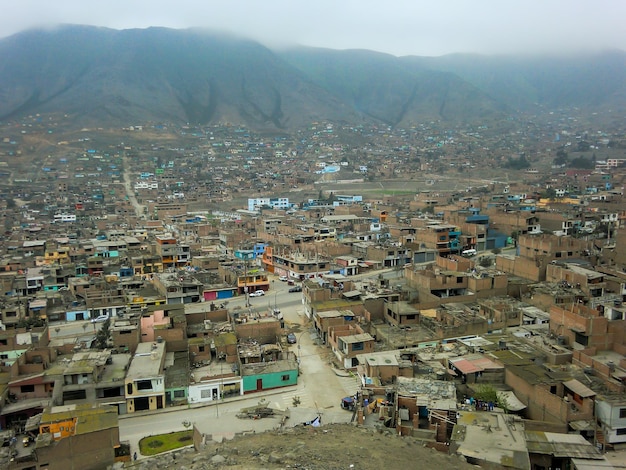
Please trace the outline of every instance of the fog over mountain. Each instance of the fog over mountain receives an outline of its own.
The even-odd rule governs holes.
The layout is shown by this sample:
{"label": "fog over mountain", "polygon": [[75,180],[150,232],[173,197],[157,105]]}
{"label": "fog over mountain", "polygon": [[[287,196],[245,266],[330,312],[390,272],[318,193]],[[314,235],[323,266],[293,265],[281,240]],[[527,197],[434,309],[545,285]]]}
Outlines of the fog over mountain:
{"label": "fog over mountain", "polygon": [[83,26],[65,26],[51,30],[31,30],[0,40],[0,120],[17,119],[25,115],[51,112],[68,114],[78,123],[117,126],[150,121],[201,124],[224,122],[243,123],[253,128],[293,129],[316,120],[329,120],[353,123],[372,122],[393,126],[402,126],[427,120],[458,122],[491,119],[518,112],[533,112],[540,108],[580,107],[593,111],[626,109],[626,54],[621,51],[561,57],[531,57],[452,55],[437,57],[400,57],[369,51],[307,48],[273,51],[255,41],[202,30],[178,30],[159,28],[120,30]]}

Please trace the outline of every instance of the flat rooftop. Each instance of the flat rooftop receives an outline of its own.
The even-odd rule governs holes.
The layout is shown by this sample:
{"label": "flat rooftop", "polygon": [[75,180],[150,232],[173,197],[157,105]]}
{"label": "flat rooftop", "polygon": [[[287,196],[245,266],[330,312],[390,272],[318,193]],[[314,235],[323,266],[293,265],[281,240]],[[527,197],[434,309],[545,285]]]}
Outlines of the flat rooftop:
{"label": "flat rooftop", "polygon": [[165,352],[165,343],[152,342],[154,343],[140,343],[137,347],[135,354],[133,357],[126,376],[127,380],[133,380],[154,378],[162,374],[161,367]]}

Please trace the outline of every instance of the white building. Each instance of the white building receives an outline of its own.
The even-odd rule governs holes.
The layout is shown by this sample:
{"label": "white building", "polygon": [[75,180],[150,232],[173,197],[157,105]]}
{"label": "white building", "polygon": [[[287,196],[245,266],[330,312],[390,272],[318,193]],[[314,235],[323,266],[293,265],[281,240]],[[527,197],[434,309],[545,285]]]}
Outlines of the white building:
{"label": "white building", "polygon": [[283,210],[290,209],[291,205],[288,198],[248,198],[248,211],[256,211],[265,206],[271,207],[273,209],[279,209]]}
{"label": "white building", "polygon": [[74,214],[63,213],[59,214],[55,214],[54,217],[54,223],[77,222],[76,221],[76,215]]}

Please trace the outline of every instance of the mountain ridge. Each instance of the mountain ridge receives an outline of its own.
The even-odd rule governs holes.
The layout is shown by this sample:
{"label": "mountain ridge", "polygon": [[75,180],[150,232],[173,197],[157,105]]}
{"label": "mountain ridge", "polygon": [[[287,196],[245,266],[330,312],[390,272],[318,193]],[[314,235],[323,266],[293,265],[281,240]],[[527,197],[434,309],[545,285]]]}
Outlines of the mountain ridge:
{"label": "mountain ridge", "polygon": [[50,30],[31,30],[0,39],[0,120],[17,119],[28,114],[58,112],[72,116],[76,122],[111,125],[153,121],[204,124],[235,122],[262,129],[293,129],[321,120],[358,124],[369,122],[390,126],[403,126],[422,121],[441,120],[453,123],[471,120],[494,119],[517,112],[531,111],[540,106],[558,107],[587,106],[591,109],[626,109],[626,53],[615,51],[579,58],[554,59],[453,55],[436,58],[409,56],[400,57],[364,50],[340,51],[301,47],[276,52],[253,40],[199,29],[179,30],[164,28],[117,30],[88,26],[67,25]]}

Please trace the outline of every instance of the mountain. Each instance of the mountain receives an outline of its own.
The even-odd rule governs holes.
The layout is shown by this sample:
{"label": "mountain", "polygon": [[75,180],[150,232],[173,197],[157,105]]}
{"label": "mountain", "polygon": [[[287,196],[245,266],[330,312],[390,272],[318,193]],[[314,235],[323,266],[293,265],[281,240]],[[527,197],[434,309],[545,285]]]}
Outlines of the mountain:
{"label": "mountain", "polygon": [[47,112],[61,112],[72,115],[80,122],[126,124],[145,121],[207,123],[221,121],[244,122],[254,127],[288,128],[298,126],[316,119],[350,119],[358,122],[359,117],[335,98],[314,84],[301,73],[260,44],[244,39],[197,30],[177,30],[158,28],[120,31],[95,27],[67,26],[52,31],[35,30],[15,35],[0,41],[0,56],[4,59],[0,64],[0,119],[5,120],[29,114]]}
{"label": "mountain", "polygon": [[624,109],[626,93],[626,52],[615,50],[592,54],[588,53],[575,56],[535,56],[521,57],[462,55],[453,55],[431,58],[407,57],[400,59],[412,67],[433,69],[453,73],[488,94],[500,103],[521,111],[531,111],[539,105],[549,108],[568,107],[588,108],[597,110],[617,106]]}
{"label": "mountain", "polygon": [[202,124],[222,122],[242,123],[257,129],[294,129],[318,120],[340,121],[358,124],[366,121],[394,126],[433,120],[453,122],[493,119],[518,111],[533,111],[538,106],[624,109],[626,101],[626,64],[624,52],[615,51],[591,56],[562,58],[500,57],[457,55],[438,57],[399,57],[363,50],[341,51],[311,48],[273,51],[252,40],[201,30],[176,30],[161,28],[138,30],[116,30],[84,26],[64,26],[54,29],[28,31],[0,40],[0,121],[37,113],[61,112],[72,117],[78,125],[125,125],[148,121]]}
{"label": "mountain", "polygon": [[503,113],[512,111],[454,73],[424,66],[408,64],[395,56],[364,50],[339,51],[326,49],[300,48],[280,53],[281,57],[304,73],[316,83],[350,105],[355,109],[374,120],[393,126],[411,122],[429,120],[466,121],[476,119],[495,118]]}

